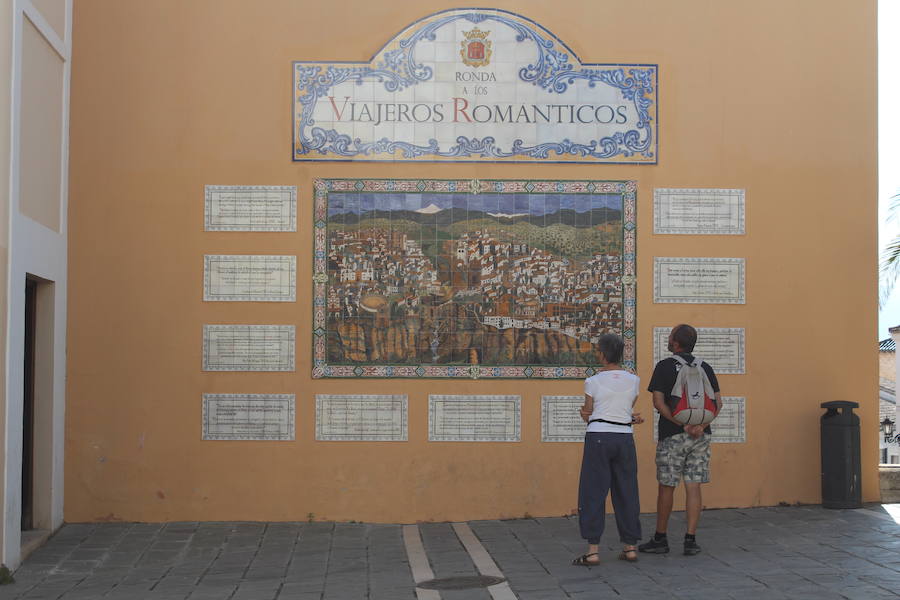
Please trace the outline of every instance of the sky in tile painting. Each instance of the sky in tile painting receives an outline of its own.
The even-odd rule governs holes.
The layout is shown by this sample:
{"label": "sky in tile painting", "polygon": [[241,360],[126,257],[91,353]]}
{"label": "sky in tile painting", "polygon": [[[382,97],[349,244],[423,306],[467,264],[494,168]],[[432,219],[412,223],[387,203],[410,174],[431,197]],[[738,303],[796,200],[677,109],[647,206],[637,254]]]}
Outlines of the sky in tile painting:
{"label": "sky in tile painting", "polygon": [[352,212],[356,214],[374,210],[387,211],[398,211],[402,210],[417,211],[433,205],[440,209],[453,208],[504,214],[529,214],[537,216],[555,213],[562,209],[586,212],[598,208],[611,208],[622,210],[622,200],[620,194],[458,194],[436,193],[330,193],[328,199],[328,215],[333,215]]}

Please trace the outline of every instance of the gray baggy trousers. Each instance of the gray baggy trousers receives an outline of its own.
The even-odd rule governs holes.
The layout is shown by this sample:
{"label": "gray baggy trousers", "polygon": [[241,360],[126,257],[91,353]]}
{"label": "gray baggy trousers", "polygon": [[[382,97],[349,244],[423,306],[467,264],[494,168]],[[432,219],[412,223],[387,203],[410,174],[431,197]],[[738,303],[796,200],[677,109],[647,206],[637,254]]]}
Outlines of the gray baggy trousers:
{"label": "gray baggy trousers", "polygon": [[639,518],[640,509],[637,476],[637,459],[633,435],[628,433],[600,433],[586,432],[579,487],[579,521],[581,536],[591,544],[598,544],[605,528],[606,498],[609,491],[612,495],[612,500],[620,541],[629,545],[636,544],[641,538],[641,528]]}

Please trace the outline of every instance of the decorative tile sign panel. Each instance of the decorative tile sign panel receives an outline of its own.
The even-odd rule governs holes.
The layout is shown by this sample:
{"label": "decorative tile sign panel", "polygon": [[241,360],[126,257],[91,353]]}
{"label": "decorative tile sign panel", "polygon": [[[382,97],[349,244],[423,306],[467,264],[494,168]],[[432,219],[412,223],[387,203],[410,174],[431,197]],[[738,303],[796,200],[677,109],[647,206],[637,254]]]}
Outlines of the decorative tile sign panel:
{"label": "decorative tile sign panel", "polygon": [[745,304],[745,258],[718,258],[654,257],[654,303],[699,303],[722,304]]}
{"label": "decorative tile sign panel", "polygon": [[202,367],[204,371],[293,371],[295,367],[295,325],[226,325],[203,325]]}
{"label": "decorative tile sign panel", "polygon": [[746,443],[746,397],[722,397],[723,405],[722,411],[713,423],[713,429],[712,442],[719,443]]}
{"label": "decorative tile sign panel", "polygon": [[260,255],[205,255],[204,260],[204,301],[249,301],[272,302],[294,302],[296,298],[295,278],[296,274],[296,256]]}
{"label": "decorative tile sign panel", "polygon": [[520,162],[636,163],[657,163],[657,65],[636,64],[585,64],[561,41],[531,19],[498,9],[451,9],[425,18],[411,25],[390,40],[366,63],[295,62],[293,66],[293,160],[318,160]]}
{"label": "decorative tile sign panel", "polygon": [[[745,374],[745,328],[697,328],[698,338],[692,354],[710,364],[717,374]],[[668,339],[672,327],[655,327],[653,331],[654,335],[654,364],[671,355],[667,349]]]}
{"label": "decorative tile sign panel", "polygon": [[429,395],[429,441],[474,442],[520,442],[520,419],[521,397],[517,395]]}
{"label": "decorative tile sign panel", "polygon": [[581,442],[585,439],[586,424],[580,415],[579,410],[584,403],[584,396],[542,396],[541,403],[541,442]]}
{"label": "decorative tile sign panel", "polygon": [[325,441],[407,441],[407,425],[408,399],[406,395],[316,395],[316,440]]}
{"label": "decorative tile sign panel", "polygon": [[[711,443],[746,443],[746,398],[722,396],[723,405],[722,410],[715,420],[710,425],[712,432]],[[653,427],[653,439],[658,441],[658,431],[659,413],[654,410]]]}
{"label": "decorative tile sign panel", "polygon": [[600,361],[595,343],[602,333],[613,332],[626,338],[625,365],[635,365],[635,183],[631,181],[369,180],[316,180],[315,191],[314,322],[313,377],[510,378],[585,378]]}
{"label": "decorative tile sign panel", "polygon": [[659,188],[654,190],[654,234],[691,234],[740,235],[745,233],[745,191],[741,189],[671,189]]}
{"label": "decorative tile sign panel", "polygon": [[287,441],[295,439],[295,396],[291,394],[203,394],[202,419],[202,440],[236,440]]}
{"label": "decorative tile sign panel", "polygon": [[296,232],[296,204],[297,188],[293,186],[229,186],[207,185],[205,189],[205,231],[276,232]]}

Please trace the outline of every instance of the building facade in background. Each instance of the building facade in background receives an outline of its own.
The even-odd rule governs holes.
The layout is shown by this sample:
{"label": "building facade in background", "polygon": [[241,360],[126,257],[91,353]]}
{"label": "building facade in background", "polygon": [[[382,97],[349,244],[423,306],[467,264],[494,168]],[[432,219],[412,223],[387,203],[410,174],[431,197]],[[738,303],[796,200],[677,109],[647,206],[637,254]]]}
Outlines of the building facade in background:
{"label": "building facade in background", "polygon": [[880,464],[900,464],[900,444],[892,437],[896,432],[897,421],[896,398],[896,344],[892,337],[879,342],[879,440]]}

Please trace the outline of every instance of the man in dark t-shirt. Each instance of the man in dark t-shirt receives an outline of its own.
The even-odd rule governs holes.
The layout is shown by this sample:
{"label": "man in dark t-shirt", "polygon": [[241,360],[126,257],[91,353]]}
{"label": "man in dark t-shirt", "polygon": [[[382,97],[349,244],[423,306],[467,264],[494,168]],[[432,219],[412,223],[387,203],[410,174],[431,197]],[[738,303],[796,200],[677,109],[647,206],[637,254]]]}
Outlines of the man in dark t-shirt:
{"label": "man in dark t-shirt", "polygon": [[[656,533],[650,541],[639,546],[640,552],[659,553],[668,553],[667,524],[673,507],[674,491],[680,480],[684,481],[686,496],[687,528],[684,545],[684,555],[695,555],[701,551],[696,542],[696,530],[702,509],[701,484],[709,482],[709,469],[711,429],[709,425],[682,425],[673,418],[672,413],[679,399],[672,393],[681,364],[674,358],[670,357],[657,362],[647,390],[653,394],[653,405],[659,413],[658,438],[656,457],[658,488]],[[696,330],[689,325],[682,324],[674,327],[669,336],[668,349],[690,363],[695,358],[691,355],[697,338]],[[711,366],[703,361],[702,366],[715,393],[716,415],[721,409],[721,398],[718,381]]]}

